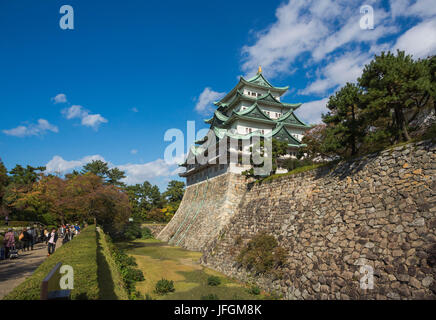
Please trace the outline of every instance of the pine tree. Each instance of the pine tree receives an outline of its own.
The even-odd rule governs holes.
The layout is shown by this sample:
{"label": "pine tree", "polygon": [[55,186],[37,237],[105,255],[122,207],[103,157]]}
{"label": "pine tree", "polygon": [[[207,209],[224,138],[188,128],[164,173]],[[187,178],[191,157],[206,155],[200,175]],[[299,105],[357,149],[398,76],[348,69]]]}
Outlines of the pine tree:
{"label": "pine tree", "polygon": [[[362,75],[358,80],[359,84],[365,92],[365,109],[364,113],[368,122],[376,121],[381,122],[379,128],[373,128],[373,131],[383,130],[376,134],[393,137],[391,143],[410,140],[408,128],[408,121],[405,114],[422,107],[424,102],[423,98],[429,86],[428,69],[425,64],[418,61],[414,61],[410,55],[406,55],[403,51],[398,51],[396,56],[390,52],[384,53],[383,51],[380,56],[376,56],[364,69]],[[386,125],[386,129],[382,128]]]}
{"label": "pine tree", "polygon": [[323,115],[323,122],[327,124],[326,138],[323,145],[325,153],[334,152],[342,155],[346,155],[349,149],[351,152],[351,157],[357,153],[357,147],[358,143],[361,139],[363,130],[362,127],[362,121],[360,118],[360,113],[362,92],[360,88],[353,84],[347,83],[343,88],[338,91],[335,95],[330,97],[327,107],[330,111],[325,115]]}

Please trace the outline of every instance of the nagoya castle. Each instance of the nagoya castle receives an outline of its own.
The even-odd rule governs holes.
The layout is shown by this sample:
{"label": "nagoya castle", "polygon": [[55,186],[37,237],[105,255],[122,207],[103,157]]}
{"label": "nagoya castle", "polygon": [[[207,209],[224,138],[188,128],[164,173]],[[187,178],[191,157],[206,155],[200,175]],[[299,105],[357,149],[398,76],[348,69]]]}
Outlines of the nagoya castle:
{"label": "nagoya castle", "polygon": [[[243,164],[237,160],[231,160],[230,153],[236,156],[232,159],[239,159],[242,154],[250,153],[250,142],[254,136],[261,138],[274,138],[288,143],[288,157],[295,157],[299,148],[303,146],[301,140],[305,131],[311,127],[302,122],[293,112],[301,106],[301,102],[294,104],[281,102],[281,96],[286,93],[289,87],[275,87],[263,76],[261,67],[259,67],[257,74],[248,80],[241,77],[237,85],[219,101],[215,102],[216,109],[212,118],[206,119],[205,123],[210,124],[209,134],[200,140],[195,141],[195,145],[191,146],[185,161],[181,166],[185,167],[186,171],[178,175],[186,177],[188,186],[228,172],[240,174],[244,171],[250,169],[251,165]],[[226,161],[218,161],[221,155],[218,147],[224,140],[227,145],[226,152]],[[218,150],[213,155],[207,156],[211,146]],[[286,172],[286,169],[278,168],[277,172]],[[198,162],[199,155],[206,161]],[[216,137],[210,140],[211,135]]]}

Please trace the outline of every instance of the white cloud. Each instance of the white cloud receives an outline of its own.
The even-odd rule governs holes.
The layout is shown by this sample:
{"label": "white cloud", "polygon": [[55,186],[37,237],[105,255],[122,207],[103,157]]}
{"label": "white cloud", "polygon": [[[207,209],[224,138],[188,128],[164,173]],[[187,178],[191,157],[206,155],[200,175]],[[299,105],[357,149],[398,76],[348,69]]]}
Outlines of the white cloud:
{"label": "white cloud", "polygon": [[100,160],[106,162],[102,156],[98,155],[93,155],[84,157],[79,160],[74,160],[68,161],[64,159],[60,156],[56,155],[46,164],[46,173],[55,173],[64,174],[74,169],[77,169],[91,162],[96,160]]}
{"label": "white cloud", "polygon": [[[406,51],[406,53],[412,54],[414,58],[425,58],[428,56],[436,53],[436,20],[432,19],[432,20],[425,21],[411,28],[401,36],[397,40],[396,44],[394,45],[394,49],[398,49]],[[436,8],[436,5],[432,6]]]}
{"label": "white cloud", "polygon": [[195,108],[196,111],[202,114],[206,114],[212,111],[213,109],[211,105],[214,101],[218,100],[224,97],[225,93],[222,93],[211,90],[211,89],[212,88],[206,87],[197,99],[197,102]]}
{"label": "white cloud", "polygon": [[394,18],[398,17],[407,16],[415,16],[423,18],[432,17],[430,16],[436,15],[436,7],[433,0],[418,0],[414,1],[410,0],[390,0],[391,14]]}
{"label": "white cloud", "polygon": [[99,114],[90,114],[88,110],[84,109],[82,106],[78,105],[72,105],[71,107],[63,109],[61,112],[67,119],[72,119],[77,118],[81,119],[81,124],[85,126],[91,127],[96,130],[97,130],[100,124],[109,122],[108,121],[108,120],[103,117]]}
{"label": "white cloud", "polygon": [[68,119],[81,118],[87,115],[88,113],[88,112],[84,110],[82,106],[78,105],[72,105],[71,107],[67,108],[66,108],[61,111],[64,116]]}
{"label": "white cloud", "polygon": [[126,173],[126,178],[122,180],[127,184],[133,184],[142,183],[146,180],[150,180],[155,178],[170,177],[178,174],[183,168],[179,168],[173,163],[169,164],[165,160],[161,159],[141,164],[135,164],[115,165],[107,161],[100,155],[93,155],[84,157],[78,160],[66,160],[56,154],[46,165],[46,173],[55,173],[64,174],[70,172],[74,169],[79,169],[85,165],[95,160],[100,160],[108,163],[110,168],[116,167],[123,171]]}
{"label": "white cloud", "polygon": [[342,86],[349,82],[355,82],[360,75],[363,69],[363,66],[369,62],[372,56],[368,53],[363,53],[359,51],[352,52],[346,53],[344,55],[340,56],[324,67],[320,72],[322,76],[310,84],[304,89],[299,92],[302,94],[325,94],[329,89],[333,89],[338,86]]}
{"label": "white cloud", "polygon": [[326,112],[327,114],[328,110],[326,107],[328,101],[328,97],[323,99],[317,100],[305,103],[298,109],[295,112],[299,118],[305,122],[310,124],[314,124],[322,122],[321,121],[321,114]]}
{"label": "white cloud", "polygon": [[54,104],[61,103],[66,103],[67,101],[66,95],[62,93],[58,94],[56,96],[52,98],[52,100]]}
{"label": "white cloud", "polygon": [[169,165],[162,159],[157,159],[157,160],[150,162],[142,164],[129,164],[116,166],[121,170],[126,172],[126,177],[123,181],[128,184],[133,184],[142,183],[146,180],[148,180],[159,177],[167,177],[175,174],[174,172],[175,168],[173,166]]}
{"label": "white cloud", "polygon": [[290,0],[287,4],[280,6],[276,11],[277,21],[265,30],[258,32],[256,42],[250,46],[246,45],[242,48],[243,58],[242,70],[251,74],[256,69],[258,65],[262,65],[264,72],[268,76],[274,76],[278,74],[289,74],[295,71],[293,64],[297,59],[304,56],[305,61],[308,65],[323,60],[340,48],[351,43],[362,43],[375,44],[378,39],[396,31],[395,27],[381,24],[389,15],[382,9],[377,7],[376,22],[376,29],[368,31],[360,29],[359,22],[361,17],[359,8],[363,4],[359,1],[303,0]]}
{"label": "white cloud", "polygon": [[7,130],[3,130],[3,133],[7,135],[19,137],[33,136],[42,135],[49,131],[57,133],[59,131],[57,126],[50,124],[47,120],[43,119],[39,119],[36,124],[31,124],[27,126],[22,125],[12,129]]}
{"label": "white cloud", "polygon": [[[374,9],[374,22],[375,28],[371,30],[361,30],[359,24],[361,17],[360,11],[361,1],[301,0],[290,0],[276,9],[276,21],[267,28],[256,33],[256,39],[254,45],[247,45],[242,48],[243,59],[241,69],[250,75],[261,65],[266,75],[271,77],[290,74],[294,72],[299,68],[316,68],[316,77],[298,94],[316,94],[321,96],[328,93],[347,82],[354,82],[361,73],[363,66],[371,60],[374,54],[379,54],[381,50],[403,49],[408,53],[413,53],[415,57],[424,57],[436,51],[436,23],[434,19],[436,12],[436,7],[433,0],[390,0],[391,12],[385,11],[377,1],[370,0],[365,3],[372,5]],[[422,21],[403,34],[398,35],[401,25],[395,19],[406,16],[419,17]],[[392,35],[399,37],[397,43],[393,47]],[[365,49],[364,44],[370,49]]]}
{"label": "white cloud", "polygon": [[84,116],[81,121],[82,125],[86,126],[91,127],[97,130],[100,124],[109,122],[108,121],[108,120],[104,118],[99,114],[89,114],[85,116]]}

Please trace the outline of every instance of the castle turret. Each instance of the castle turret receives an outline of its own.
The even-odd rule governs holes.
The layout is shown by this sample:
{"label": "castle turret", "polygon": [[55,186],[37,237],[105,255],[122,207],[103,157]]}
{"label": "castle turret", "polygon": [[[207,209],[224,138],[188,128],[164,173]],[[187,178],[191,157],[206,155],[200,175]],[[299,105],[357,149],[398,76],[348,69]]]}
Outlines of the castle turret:
{"label": "castle turret", "polygon": [[[196,141],[196,145],[191,147],[186,160],[182,165],[188,169],[179,175],[187,178],[187,186],[211,177],[228,172],[241,173],[250,168],[239,163],[230,163],[223,164],[208,162],[201,164],[194,160],[199,155],[204,155],[208,147],[212,144],[219,144],[223,138],[237,140],[238,152],[249,152],[248,148],[242,149],[240,141],[250,139],[255,135],[264,138],[273,138],[288,142],[289,156],[295,156],[299,148],[303,147],[301,140],[306,130],[310,127],[299,119],[293,112],[301,106],[301,103],[287,103],[281,102],[281,98],[290,87],[274,87],[263,75],[260,65],[257,74],[248,80],[241,76],[237,85],[220,100],[215,102],[216,109],[212,117],[204,121],[210,125],[210,131],[216,136],[216,141],[208,141],[207,136]],[[219,158],[218,154],[214,159]]]}

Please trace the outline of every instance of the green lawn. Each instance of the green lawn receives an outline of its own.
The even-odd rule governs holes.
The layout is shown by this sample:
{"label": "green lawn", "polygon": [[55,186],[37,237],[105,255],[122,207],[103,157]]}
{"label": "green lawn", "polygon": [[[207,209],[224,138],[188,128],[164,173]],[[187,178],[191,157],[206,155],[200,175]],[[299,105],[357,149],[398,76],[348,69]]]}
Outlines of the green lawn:
{"label": "green lawn", "polygon": [[[175,299],[186,300],[201,300],[203,296],[214,294],[221,300],[229,300],[268,299],[269,297],[263,293],[260,295],[253,295],[247,292],[249,286],[228,278],[220,273],[200,265],[199,260],[202,254],[199,252],[188,251],[178,247],[169,246],[165,243],[158,240],[153,239],[151,240],[138,240],[131,242],[118,244],[126,253],[135,257],[138,267],[144,272],[145,281],[135,283],[136,287],[144,296],[148,295],[154,299],[175,300]],[[164,295],[159,295],[154,292],[156,282],[163,278],[174,281],[175,292]],[[210,275],[218,276],[221,280],[221,284],[217,286],[209,286],[206,281]]]}

